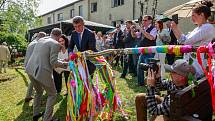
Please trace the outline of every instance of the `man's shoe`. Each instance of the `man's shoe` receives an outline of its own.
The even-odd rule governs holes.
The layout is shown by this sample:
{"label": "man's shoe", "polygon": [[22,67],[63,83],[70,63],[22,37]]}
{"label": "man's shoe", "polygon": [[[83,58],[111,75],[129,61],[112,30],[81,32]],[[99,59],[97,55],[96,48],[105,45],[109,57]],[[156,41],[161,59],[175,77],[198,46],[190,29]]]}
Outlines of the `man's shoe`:
{"label": "man's shoe", "polygon": [[125,80],[125,75],[121,75],[120,78],[124,78]]}
{"label": "man's shoe", "polygon": [[143,84],[138,84],[138,86],[142,87],[146,85]]}
{"label": "man's shoe", "polygon": [[38,121],[38,119],[44,115],[44,112],[41,112],[43,113],[39,113],[38,115],[33,116],[33,121]]}
{"label": "man's shoe", "polygon": [[27,97],[29,98],[25,98],[25,102],[29,102],[34,98],[32,97]]}

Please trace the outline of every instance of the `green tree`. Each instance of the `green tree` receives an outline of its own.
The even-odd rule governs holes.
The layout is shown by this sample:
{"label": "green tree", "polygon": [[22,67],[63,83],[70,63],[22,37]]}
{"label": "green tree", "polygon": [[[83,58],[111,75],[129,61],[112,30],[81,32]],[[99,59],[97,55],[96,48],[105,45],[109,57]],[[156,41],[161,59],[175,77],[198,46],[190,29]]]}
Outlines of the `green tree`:
{"label": "green tree", "polygon": [[39,0],[0,0],[0,14],[2,22],[1,25],[1,31],[16,33],[18,34],[25,35],[28,29],[40,26],[41,24],[41,18],[36,17],[36,9],[38,6]]}
{"label": "green tree", "polygon": [[0,43],[5,42],[9,45],[12,46],[13,46],[20,50],[25,50],[27,46],[27,41],[22,35],[13,33],[1,32],[0,33]]}

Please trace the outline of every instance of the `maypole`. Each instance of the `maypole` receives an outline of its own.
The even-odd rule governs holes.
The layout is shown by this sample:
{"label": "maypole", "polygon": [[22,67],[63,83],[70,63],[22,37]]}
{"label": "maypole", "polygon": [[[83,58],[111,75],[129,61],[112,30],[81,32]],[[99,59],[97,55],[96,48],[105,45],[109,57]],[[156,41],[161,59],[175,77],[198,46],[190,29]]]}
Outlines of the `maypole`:
{"label": "maypole", "polygon": [[[215,111],[215,89],[214,78],[211,74],[215,74],[211,64],[211,60],[215,59],[214,44],[210,43],[208,46],[204,46],[196,47],[189,45],[173,45],[155,46],[134,48],[116,49],[110,49],[99,52],[93,52],[89,51],[74,53],[70,54],[70,60],[69,64],[71,72],[70,80],[67,85],[68,85],[68,92],[69,92],[67,100],[67,121],[82,121],[86,120],[91,121],[97,120],[98,118],[102,119],[111,120],[113,115],[114,111],[118,110],[124,113],[121,107],[121,102],[118,96],[117,91],[115,87],[115,80],[111,66],[107,62],[102,55],[111,54],[111,53],[116,54],[137,54],[144,53],[142,54],[159,53],[166,53],[180,55],[185,54],[183,53],[197,52],[197,57],[199,63],[203,69],[210,85],[211,89],[212,102],[213,108],[214,113]],[[97,70],[95,71],[96,77],[94,82],[89,74],[86,62],[86,58],[94,62],[93,63],[97,65]],[[210,67],[207,69],[202,66],[202,61],[200,53],[204,53],[208,55],[208,62]],[[102,86],[102,88],[99,88],[100,83]]]}

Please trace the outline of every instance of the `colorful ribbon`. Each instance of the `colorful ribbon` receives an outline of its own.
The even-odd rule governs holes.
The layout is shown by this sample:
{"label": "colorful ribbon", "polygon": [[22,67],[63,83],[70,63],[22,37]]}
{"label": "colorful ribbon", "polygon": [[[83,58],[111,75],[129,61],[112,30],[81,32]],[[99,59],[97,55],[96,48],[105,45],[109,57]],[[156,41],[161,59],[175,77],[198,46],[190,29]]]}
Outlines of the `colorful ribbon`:
{"label": "colorful ribbon", "polygon": [[[121,102],[119,96],[117,95],[117,91],[115,86],[113,77],[113,73],[110,66],[103,57],[95,57],[94,59],[98,69],[95,73],[96,75],[96,83],[94,86],[94,82],[89,74],[86,62],[86,58],[80,53],[74,53],[70,54],[70,64],[69,62],[71,73],[71,81],[68,82],[68,89],[69,93],[67,101],[68,108],[67,109],[67,115],[66,120],[69,121],[95,120],[99,117],[102,119],[106,119],[111,120],[112,115],[117,109],[123,113],[124,112],[121,108]],[[212,65],[211,58],[215,59],[215,54],[213,50],[213,44],[210,43],[208,46],[200,46],[197,50],[197,59],[203,70],[208,79],[208,81],[211,87],[211,91],[213,110],[215,113],[215,85],[213,81],[214,80],[212,74],[214,74],[215,78],[215,73],[212,72]],[[129,54],[141,54],[162,53],[166,53],[180,55],[186,53],[193,52],[195,48],[190,45],[166,45],[164,46],[153,46],[149,47],[131,48],[126,48],[122,51]],[[208,60],[209,70],[207,71],[202,64],[201,53],[208,53]],[[103,87],[99,89],[99,84]]]}
{"label": "colorful ribbon", "polygon": [[[214,57],[214,53],[213,46],[215,44],[209,43],[209,45],[207,46],[200,46],[197,50],[197,58],[198,62],[202,68],[208,80],[208,82],[210,86],[211,91],[212,101],[213,112],[215,112],[215,89],[214,82],[212,74],[212,65],[211,60],[212,58],[215,59]],[[201,58],[201,53],[206,53],[208,56],[208,70],[203,66],[203,62],[201,61],[205,58]]]}
{"label": "colorful ribbon", "polygon": [[188,53],[193,51],[193,46],[189,45],[165,45],[163,46],[153,46],[147,47],[131,48],[127,48],[123,49],[126,51],[124,52],[130,51],[130,54],[144,54],[159,53],[166,53],[180,55],[184,53]]}
{"label": "colorful ribbon", "polygon": [[[95,85],[90,76],[88,70],[85,56],[80,53],[71,53],[70,56],[70,60],[69,64],[71,72],[70,79],[71,80],[67,83],[68,87],[68,93],[67,104],[68,106],[67,111],[67,115],[66,120],[69,121],[85,121],[87,120],[92,121],[97,119],[98,117],[110,120],[113,114],[113,112],[117,110],[122,111],[121,108],[121,102],[119,97],[118,97],[114,82],[113,73],[110,66],[103,57],[97,57],[94,59],[98,69],[95,73],[96,75],[96,83]],[[99,83],[103,85],[103,89],[99,88]]]}

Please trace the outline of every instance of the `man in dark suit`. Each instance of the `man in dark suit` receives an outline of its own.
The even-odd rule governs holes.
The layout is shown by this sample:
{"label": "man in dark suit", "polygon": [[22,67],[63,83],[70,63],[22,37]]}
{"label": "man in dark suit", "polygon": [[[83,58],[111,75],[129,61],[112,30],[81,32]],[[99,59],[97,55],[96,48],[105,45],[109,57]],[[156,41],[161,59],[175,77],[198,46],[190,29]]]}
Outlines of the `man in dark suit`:
{"label": "man in dark suit", "polygon": [[[134,47],[135,40],[136,36],[134,29],[134,24],[131,20],[127,20],[126,23],[126,29],[124,31],[124,42],[125,48],[130,48]],[[121,78],[125,78],[126,75],[128,70],[129,70],[129,72],[134,74],[135,76],[136,71],[135,71],[136,69],[134,63],[135,62],[133,58],[133,55],[130,54],[125,57],[124,58],[124,64],[123,71],[121,75]]]}
{"label": "man in dark suit", "polygon": [[[171,28],[170,29],[171,24],[170,26],[171,22],[172,21],[167,21],[166,25],[168,30],[170,34],[171,40],[169,44],[170,45],[177,45],[177,39],[174,34]],[[171,65],[174,63],[175,58],[175,54],[166,54],[167,62],[170,66]]]}
{"label": "man in dark suit", "polygon": [[[72,32],[71,37],[70,43],[69,46],[69,51],[72,52],[73,52],[75,46],[77,47],[78,51],[82,52],[88,50],[97,51],[96,48],[96,41],[94,33],[90,30],[85,27],[84,24],[84,19],[80,16],[75,16],[73,19],[73,26],[75,30]],[[87,63],[90,75],[92,75],[96,68],[94,64],[88,60],[87,59]]]}
{"label": "man in dark suit", "polygon": [[[123,33],[121,29],[120,28],[120,24],[116,25],[116,30],[114,34],[113,44],[113,48],[117,49],[122,48],[124,48],[123,35]],[[118,64],[120,56],[118,56],[117,55],[116,60],[115,66],[119,65]],[[121,65],[123,65],[123,59],[121,56],[121,60],[120,61],[121,61]]]}

